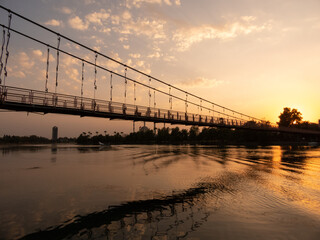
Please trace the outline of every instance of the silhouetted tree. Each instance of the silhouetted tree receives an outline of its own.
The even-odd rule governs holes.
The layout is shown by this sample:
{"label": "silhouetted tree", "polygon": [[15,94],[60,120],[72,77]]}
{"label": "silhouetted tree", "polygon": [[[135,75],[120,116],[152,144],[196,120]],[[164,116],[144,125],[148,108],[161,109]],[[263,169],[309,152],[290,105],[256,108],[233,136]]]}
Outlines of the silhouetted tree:
{"label": "silhouetted tree", "polygon": [[165,127],[161,129],[158,129],[158,133],[157,140],[161,142],[164,142],[162,141],[167,142],[169,140],[170,136],[169,132],[169,128],[165,128]]}
{"label": "silhouetted tree", "polygon": [[181,132],[181,136],[184,141],[187,141],[188,139],[188,131],[186,129],[182,129]]}
{"label": "silhouetted tree", "polygon": [[199,127],[197,126],[192,126],[191,128],[190,126],[189,135],[190,140],[196,140],[198,135],[199,135]]}
{"label": "silhouetted tree", "polygon": [[308,121],[304,121],[300,123],[298,123],[300,124],[296,127],[304,129],[316,130],[320,130],[320,129],[319,125],[315,123],[311,123]]}
{"label": "silhouetted tree", "polygon": [[283,111],[279,116],[280,121],[276,123],[280,126],[287,127],[289,127],[293,125],[298,124],[300,123],[302,119],[302,115],[297,109],[293,109],[285,107],[283,110]]}
{"label": "silhouetted tree", "polygon": [[183,140],[181,138],[181,133],[179,127],[176,127],[171,130],[171,135],[170,133],[171,137],[171,140],[175,142]]}
{"label": "silhouetted tree", "polygon": [[246,127],[252,128],[257,127],[258,127],[258,124],[253,120],[249,121],[248,121],[243,125]]}

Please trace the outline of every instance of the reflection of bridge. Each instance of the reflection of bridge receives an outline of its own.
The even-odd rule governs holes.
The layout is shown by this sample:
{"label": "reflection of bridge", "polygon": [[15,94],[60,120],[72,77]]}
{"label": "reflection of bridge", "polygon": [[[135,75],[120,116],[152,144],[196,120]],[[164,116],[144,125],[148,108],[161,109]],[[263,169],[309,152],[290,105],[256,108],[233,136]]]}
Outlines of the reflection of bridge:
{"label": "reflection of bridge", "polygon": [[189,189],[183,192],[160,198],[151,199],[128,202],[117,206],[109,206],[108,209],[98,212],[94,212],[84,216],[77,216],[61,225],[29,234],[21,238],[25,240],[30,239],[74,239],[78,238],[81,236],[90,239],[106,238],[107,239],[145,239],[184,239],[192,232],[196,231],[203,223],[207,221],[209,214],[206,209],[204,200],[205,196],[208,192],[216,190],[212,185],[208,184],[207,185]]}
{"label": "reflection of bridge", "polygon": [[[255,129],[288,132],[320,134],[319,132],[295,129],[280,129],[266,121],[239,112],[225,107],[188,92],[149,75],[80,43],[31,20],[0,5],[0,10],[8,12],[8,24],[0,24],[3,28],[2,45],[0,59],[1,66],[0,71],[0,108],[9,110],[20,111],[65,114],[137,121],[159,122],[175,124],[246,129]],[[18,36],[29,40],[33,43],[47,47],[47,61],[44,90],[29,89],[10,86],[6,84],[8,75],[7,68],[9,57],[9,44],[12,32]],[[59,71],[59,64],[63,64],[60,54],[67,56],[81,63],[82,71],[80,96],[62,94],[58,93]],[[30,24],[38,29],[45,30],[47,34],[53,34],[57,39],[57,46],[50,45],[48,40],[44,41],[32,34],[19,31],[11,26],[13,16],[18,18],[26,24]],[[96,99],[97,81],[97,70],[110,74],[110,101]],[[84,65],[94,67],[93,88],[93,98],[84,97]],[[50,50],[56,51],[55,66],[55,90],[49,92],[48,88],[50,56]],[[112,81],[112,76],[122,79],[124,84],[124,102],[115,102],[113,97],[114,91],[114,85],[120,83]],[[136,91],[138,86],[143,88],[148,98],[144,99],[143,106],[137,104]],[[94,59],[90,60],[83,52],[76,54],[70,51],[70,46],[92,53]],[[128,82],[133,84],[133,104],[128,104]],[[165,98],[169,97],[169,108],[156,105],[156,92],[160,103]],[[116,69],[106,66],[102,60],[111,62],[116,65]],[[62,39],[68,43],[64,48],[60,45]],[[136,77],[128,77],[129,70]],[[173,99],[178,109],[173,110]],[[184,111],[180,111],[182,106],[186,107]],[[146,81],[140,80],[147,77]]]}

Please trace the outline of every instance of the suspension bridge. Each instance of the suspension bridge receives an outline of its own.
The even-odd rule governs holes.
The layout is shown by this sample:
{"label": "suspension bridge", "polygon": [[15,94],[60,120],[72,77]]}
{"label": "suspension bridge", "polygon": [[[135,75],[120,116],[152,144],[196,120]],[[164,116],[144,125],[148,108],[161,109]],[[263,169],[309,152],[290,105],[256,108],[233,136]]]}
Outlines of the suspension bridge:
{"label": "suspension bridge", "polygon": [[[320,134],[318,131],[289,128],[278,128],[277,125],[269,122],[220,105],[161,80],[81,43],[0,5],[0,10],[8,16],[7,23],[1,23],[2,31],[2,36],[0,62],[0,108],[15,111],[36,112],[45,114],[50,113],[104,118],[129,120],[135,122],[140,121],[157,123],[229,128],[236,129],[256,129],[269,131]],[[43,90],[9,85],[10,77],[8,73],[10,62],[10,50],[15,48],[10,41],[13,37],[19,37],[38,45],[46,48],[46,64]],[[81,63],[80,94],[67,94],[59,92],[59,81],[63,80],[59,75],[59,69],[62,54]],[[50,39],[44,40],[30,32],[12,27],[12,23],[15,19],[31,25],[46,33],[52,35]],[[98,70],[101,75],[108,76],[109,88],[105,91],[109,91],[109,99],[100,99],[95,95],[98,88],[97,79]],[[85,66],[89,66],[94,69],[92,80],[93,97],[84,97]],[[54,88],[49,89],[49,66],[52,61],[50,51],[55,53],[55,79]],[[61,40],[78,49],[82,49],[92,55],[91,60],[83,54],[75,53],[70,50],[61,47]],[[120,82],[124,85],[123,101],[114,101],[115,95],[114,86],[119,86]],[[144,98],[141,93],[139,96],[144,104],[137,104],[137,87],[144,89]],[[118,71],[102,64],[103,60],[110,62],[123,70]],[[132,97],[129,103],[128,86],[131,82]],[[156,101],[169,103],[169,107],[161,107]],[[51,44],[53,36],[56,40],[56,45]],[[136,77],[129,77],[128,71]],[[173,105],[178,106],[174,109]]]}

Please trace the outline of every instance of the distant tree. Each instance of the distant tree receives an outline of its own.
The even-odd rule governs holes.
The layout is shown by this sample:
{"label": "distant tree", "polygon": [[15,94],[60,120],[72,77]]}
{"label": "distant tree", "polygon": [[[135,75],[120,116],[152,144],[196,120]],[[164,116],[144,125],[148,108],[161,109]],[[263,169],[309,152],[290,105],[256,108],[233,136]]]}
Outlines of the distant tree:
{"label": "distant tree", "polygon": [[196,139],[199,134],[199,127],[197,126],[192,126],[191,128],[190,126],[189,132],[189,136],[191,140],[196,140]]}
{"label": "distant tree", "polygon": [[256,123],[254,120],[249,120],[251,121],[247,121],[244,125],[246,127],[252,128],[257,127],[258,127],[257,121]]}
{"label": "distant tree", "polygon": [[309,122],[310,121],[303,121],[302,123],[301,121],[297,127],[304,129],[316,130],[320,130],[320,128],[318,124]]}
{"label": "distant tree", "polygon": [[271,122],[270,121],[266,121],[262,123],[261,126],[264,127],[271,127]]}
{"label": "distant tree", "polygon": [[280,121],[276,123],[280,126],[287,127],[289,127],[298,124],[300,124],[302,120],[302,114],[296,109],[292,109],[291,111],[291,108],[285,107],[283,110],[283,111],[279,116]]}
{"label": "distant tree", "polygon": [[179,127],[175,127],[177,128],[173,128],[171,131],[171,135],[170,133],[171,137],[171,140],[174,141],[178,141],[182,140],[181,137],[181,133]]}
{"label": "distant tree", "polygon": [[167,142],[170,138],[169,128],[163,127],[165,128],[158,129],[157,141],[158,140],[160,142]]}
{"label": "distant tree", "polygon": [[188,131],[186,129],[182,129],[181,131],[181,135],[182,139],[186,141],[187,139],[188,141]]}

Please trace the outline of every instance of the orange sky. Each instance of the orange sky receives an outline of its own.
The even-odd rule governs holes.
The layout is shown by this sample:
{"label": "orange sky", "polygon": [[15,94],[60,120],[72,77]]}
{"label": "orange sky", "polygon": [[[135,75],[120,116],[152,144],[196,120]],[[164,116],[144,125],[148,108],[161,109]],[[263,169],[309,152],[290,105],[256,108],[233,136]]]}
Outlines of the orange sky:
{"label": "orange sky", "polygon": [[[0,4],[27,17],[104,53],[163,80],[223,106],[260,118],[276,122],[280,113],[284,107],[297,108],[302,114],[305,121],[317,122],[320,117],[319,95],[320,83],[320,73],[319,69],[320,57],[320,2],[316,0],[272,0],[268,1],[236,0],[223,1],[211,0],[194,1],[190,0],[139,0],[107,1],[83,0],[58,1],[48,0],[12,1],[4,0]],[[129,132],[132,128],[132,122],[110,121],[106,119],[82,118],[71,116],[61,116],[49,114],[44,116],[24,113],[0,112],[1,125],[0,135],[6,134],[25,135],[35,134],[50,137],[52,125],[58,125],[61,136],[77,136],[83,131],[120,131]],[[7,85],[43,90],[45,78],[46,48],[23,39],[13,34],[9,47],[10,52]],[[81,63],[65,56],[61,56],[59,92],[79,95],[81,79]],[[56,37],[45,33],[13,17],[12,27],[37,36],[53,45],[57,44]],[[109,76],[98,71],[98,98],[109,99]],[[93,96],[93,68],[86,67],[85,96]],[[55,51],[50,52],[49,91],[54,89],[55,63]],[[80,53],[89,59],[93,59],[93,54],[71,47],[67,43],[62,41],[61,48]],[[116,89],[115,101],[123,101],[122,82],[115,80]],[[145,104],[146,91],[140,89],[138,101]],[[7,14],[1,9],[0,20],[2,24],[7,24]],[[108,68],[121,72],[122,68],[106,62]],[[157,102],[167,108],[168,100],[163,98]],[[183,110],[185,105],[174,102],[176,110]],[[129,86],[128,98],[132,98],[132,87]],[[147,79],[140,78],[144,83]]]}

